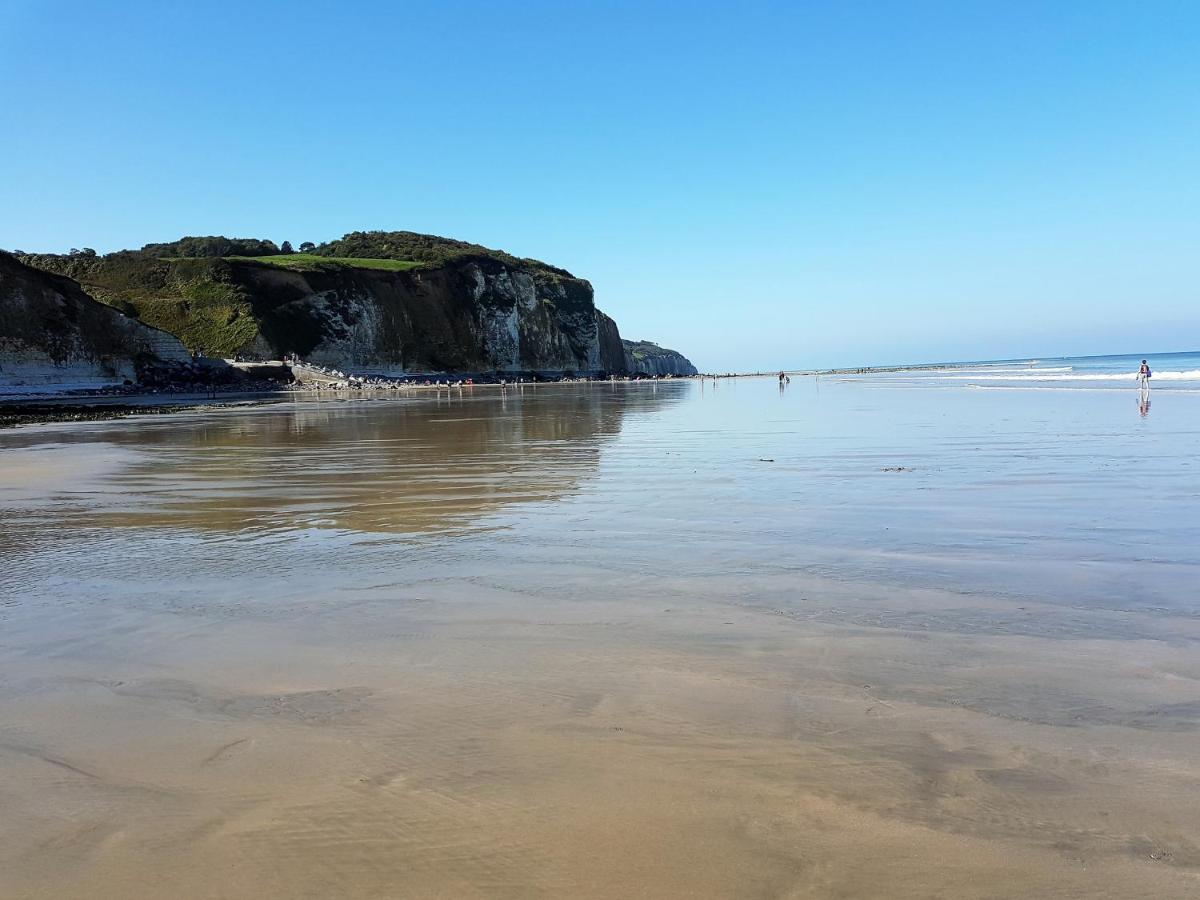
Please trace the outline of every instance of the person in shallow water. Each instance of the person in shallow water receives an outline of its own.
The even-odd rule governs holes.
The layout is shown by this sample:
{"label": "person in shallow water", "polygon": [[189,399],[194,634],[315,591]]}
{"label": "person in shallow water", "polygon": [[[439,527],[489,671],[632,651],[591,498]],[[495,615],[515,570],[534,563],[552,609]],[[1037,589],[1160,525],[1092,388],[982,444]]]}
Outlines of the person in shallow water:
{"label": "person in shallow water", "polygon": [[1139,388],[1144,391],[1148,391],[1152,374],[1150,367],[1148,365],[1147,360],[1143,359],[1140,366],[1139,372],[1137,377]]}

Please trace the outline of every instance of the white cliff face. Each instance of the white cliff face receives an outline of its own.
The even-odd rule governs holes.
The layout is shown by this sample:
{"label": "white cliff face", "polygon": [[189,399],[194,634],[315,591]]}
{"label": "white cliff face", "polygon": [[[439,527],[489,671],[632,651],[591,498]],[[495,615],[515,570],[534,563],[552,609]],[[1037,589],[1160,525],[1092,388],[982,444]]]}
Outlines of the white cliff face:
{"label": "white cliff face", "polygon": [[271,308],[264,316],[261,335],[251,350],[258,355],[277,356],[295,351],[310,362],[363,373],[406,372],[592,372],[605,368],[591,286],[579,279],[531,271],[489,260],[471,260],[436,268],[400,273],[353,270],[313,272],[255,272],[254,291],[275,291],[292,298]]}
{"label": "white cliff face", "polygon": [[20,342],[0,339],[0,394],[20,394],[67,390],[104,388],[123,384],[126,380],[134,381],[136,377],[132,360],[127,358],[96,359],[74,354],[66,358],[54,359],[43,351]]}
{"label": "white cliff face", "polygon": [[[358,360],[370,365],[380,362],[378,352],[381,311],[369,293],[361,291],[338,291],[330,290],[313,294],[296,303],[304,304],[306,315],[310,316],[323,335],[323,340],[307,357],[310,362],[335,368],[345,364],[347,360]],[[396,346],[396,360],[403,363],[403,347]]]}
{"label": "white cliff face", "polygon": [[590,287],[586,287],[586,303],[570,295],[572,287],[577,291],[584,282],[551,278],[539,279],[529,272],[505,268],[486,270],[476,262],[466,267],[478,316],[482,355],[488,368],[503,372],[538,370],[587,372],[601,368],[596,310],[591,302]]}
{"label": "white cliff face", "polygon": [[480,310],[480,321],[484,355],[493,362],[495,369],[502,371],[516,371],[521,369],[521,320],[529,316],[536,307],[537,299],[532,279],[526,273],[516,273],[514,278],[507,269],[489,277],[476,265],[468,269],[475,282],[474,298]]}

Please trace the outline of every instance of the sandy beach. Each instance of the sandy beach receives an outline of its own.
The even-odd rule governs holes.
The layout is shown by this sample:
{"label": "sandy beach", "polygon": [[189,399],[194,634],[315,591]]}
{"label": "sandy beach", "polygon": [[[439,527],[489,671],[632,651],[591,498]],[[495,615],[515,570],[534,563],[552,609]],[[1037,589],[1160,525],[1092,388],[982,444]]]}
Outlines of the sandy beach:
{"label": "sandy beach", "polygon": [[204,409],[120,421],[32,426],[0,432],[0,896],[17,898],[298,897],[594,897],[1191,898],[1200,890],[1200,655],[1196,395],[1164,395],[1145,419],[1124,395],[1062,391],[1021,394],[832,377],[796,379],[782,392],[772,380],[545,386],[365,402],[294,400],[243,409]]}

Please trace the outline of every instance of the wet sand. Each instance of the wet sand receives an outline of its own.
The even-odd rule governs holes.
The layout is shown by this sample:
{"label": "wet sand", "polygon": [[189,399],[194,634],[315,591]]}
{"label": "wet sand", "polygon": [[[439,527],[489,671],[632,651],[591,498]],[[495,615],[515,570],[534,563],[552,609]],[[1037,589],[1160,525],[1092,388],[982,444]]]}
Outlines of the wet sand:
{"label": "wet sand", "polygon": [[1103,397],[974,398],[964,391],[889,390],[864,380],[796,382],[782,396],[771,381],[546,387],[397,402],[309,402],[13,431],[0,435],[0,897],[1055,897],[1184,898],[1200,893],[1200,688],[1196,399],[1160,400],[1150,420]]}

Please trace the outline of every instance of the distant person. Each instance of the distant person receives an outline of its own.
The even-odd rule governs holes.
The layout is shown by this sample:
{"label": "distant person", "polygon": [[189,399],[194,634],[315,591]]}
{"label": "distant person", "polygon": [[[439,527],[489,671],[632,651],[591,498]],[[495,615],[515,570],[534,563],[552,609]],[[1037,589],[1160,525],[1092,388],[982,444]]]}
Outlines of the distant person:
{"label": "distant person", "polygon": [[1148,391],[1149,389],[1152,372],[1148,365],[1147,360],[1143,359],[1140,366],[1139,372],[1137,377],[1139,388],[1144,391]]}

